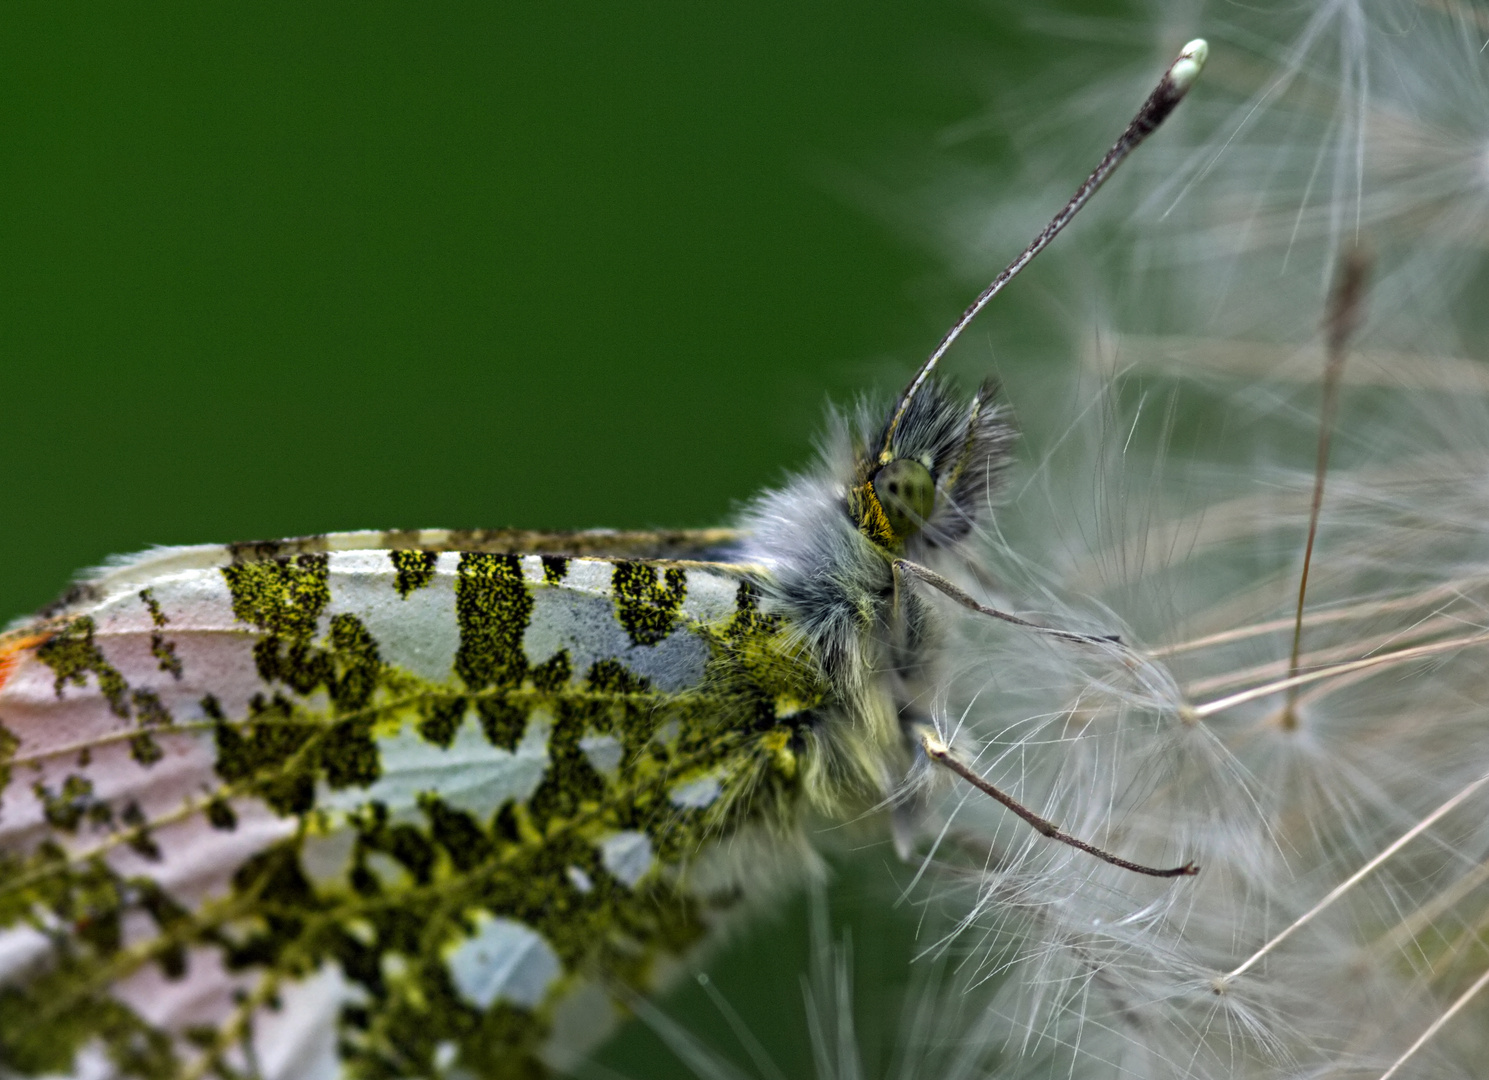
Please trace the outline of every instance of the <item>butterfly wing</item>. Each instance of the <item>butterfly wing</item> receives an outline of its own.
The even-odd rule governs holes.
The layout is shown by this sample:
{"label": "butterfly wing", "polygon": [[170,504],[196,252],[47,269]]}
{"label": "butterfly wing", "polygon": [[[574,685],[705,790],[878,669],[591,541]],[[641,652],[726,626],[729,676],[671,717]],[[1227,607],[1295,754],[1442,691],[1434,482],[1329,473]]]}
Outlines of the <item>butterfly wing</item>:
{"label": "butterfly wing", "polygon": [[270,545],[163,550],[120,565],[84,585],[48,616],[0,637],[0,1063],[18,1075],[265,1076],[531,1075],[555,1055],[554,1030],[572,1031],[572,1002],[587,1001],[584,1025],[655,983],[659,964],[689,947],[731,895],[699,893],[687,870],[711,839],[763,818],[784,819],[797,781],[792,732],[822,695],[821,679],[755,605],[749,582],[719,568],[492,552],[353,547],[332,537]]}

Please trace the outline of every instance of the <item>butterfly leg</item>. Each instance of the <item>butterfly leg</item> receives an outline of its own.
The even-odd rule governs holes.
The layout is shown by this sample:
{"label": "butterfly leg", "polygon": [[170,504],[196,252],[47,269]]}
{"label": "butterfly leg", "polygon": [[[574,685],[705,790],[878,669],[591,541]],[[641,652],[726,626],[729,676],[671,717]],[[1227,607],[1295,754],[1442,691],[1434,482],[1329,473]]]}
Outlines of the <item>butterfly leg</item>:
{"label": "butterfly leg", "polygon": [[[1156,868],[1126,860],[1069,834],[1047,819],[1039,815],[987,780],[956,754],[934,730],[924,725],[917,725],[920,744],[928,759],[947,769],[1007,808],[1044,836],[1075,848],[1111,864],[1130,871],[1154,877],[1191,876],[1199,871],[1193,862],[1172,868]],[[1087,635],[1046,627],[980,603],[948,579],[921,565],[904,559],[896,559],[894,565],[896,589],[902,574],[924,582],[969,609],[996,619],[1063,639],[1085,644],[1122,646],[1119,638],[1111,635]]]}
{"label": "butterfly leg", "polygon": [[924,732],[920,742],[928,758],[957,775],[1010,810],[1043,835],[1126,870],[1154,877],[1191,876],[1198,873],[1198,866],[1191,862],[1172,868],[1161,869],[1129,861],[1077,838],[1031,810],[987,780],[961,758],[934,733]]}
{"label": "butterfly leg", "polygon": [[965,608],[1008,623],[1062,639],[1086,644],[1109,645],[1122,645],[1118,635],[1090,635],[1044,626],[981,603],[948,579],[925,566],[900,557],[893,562],[897,582],[901,574],[915,578],[939,591]]}

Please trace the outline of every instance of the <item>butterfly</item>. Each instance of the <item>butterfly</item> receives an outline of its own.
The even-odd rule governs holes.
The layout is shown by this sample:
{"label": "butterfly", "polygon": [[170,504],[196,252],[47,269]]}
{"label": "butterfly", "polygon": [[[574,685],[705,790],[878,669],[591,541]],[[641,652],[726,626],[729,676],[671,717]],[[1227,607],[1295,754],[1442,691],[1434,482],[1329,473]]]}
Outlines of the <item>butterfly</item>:
{"label": "butterfly", "polygon": [[0,1072],[20,1076],[217,1077],[537,1077],[567,1066],[744,901],[798,876],[811,851],[801,825],[807,809],[841,821],[886,801],[912,771],[940,765],[997,798],[1044,833],[1129,869],[1168,877],[1193,872],[1136,865],[1068,835],[989,785],[942,737],[919,704],[937,677],[942,620],[927,593],[940,593],[964,609],[1091,646],[1107,640],[1035,625],[980,603],[941,571],[965,561],[1015,434],[992,386],[962,397],[933,378],[937,362],[973,317],[1066,223],[1119,163],[1183,97],[1206,57],[1203,41],[1187,45],[1117,144],[1057,218],[959,319],[888,413],[842,424],[819,468],[755,499],[731,529],[651,533],[404,530],[154,550],[115,561],[0,637]]}

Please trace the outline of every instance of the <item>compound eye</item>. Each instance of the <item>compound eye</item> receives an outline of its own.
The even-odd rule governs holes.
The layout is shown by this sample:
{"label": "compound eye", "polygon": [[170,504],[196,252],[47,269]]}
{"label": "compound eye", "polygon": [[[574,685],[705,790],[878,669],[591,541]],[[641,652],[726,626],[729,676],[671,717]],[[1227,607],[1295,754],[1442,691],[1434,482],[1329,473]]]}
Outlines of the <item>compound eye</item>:
{"label": "compound eye", "polygon": [[929,470],[919,462],[909,459],[896,459],[882,466],[872,478],[872,486],[893,532],[902,539],[912,536],[920,530],[931,515],[935,505],[935,482]]}

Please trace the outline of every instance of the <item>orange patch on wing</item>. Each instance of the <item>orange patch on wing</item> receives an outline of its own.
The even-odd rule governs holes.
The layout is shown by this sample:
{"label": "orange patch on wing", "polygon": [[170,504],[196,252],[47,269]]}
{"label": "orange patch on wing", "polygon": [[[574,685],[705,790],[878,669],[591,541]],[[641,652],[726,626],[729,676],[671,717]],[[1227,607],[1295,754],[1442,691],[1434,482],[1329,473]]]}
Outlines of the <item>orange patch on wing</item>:
{"label": "orange patch on wing", "polygon": [[13,636],[0,636],[0,688],[2,688],[20,661],[24,652],[42,644],[54,635],[54,631],[49,630],[40,632],[20,632]]}

